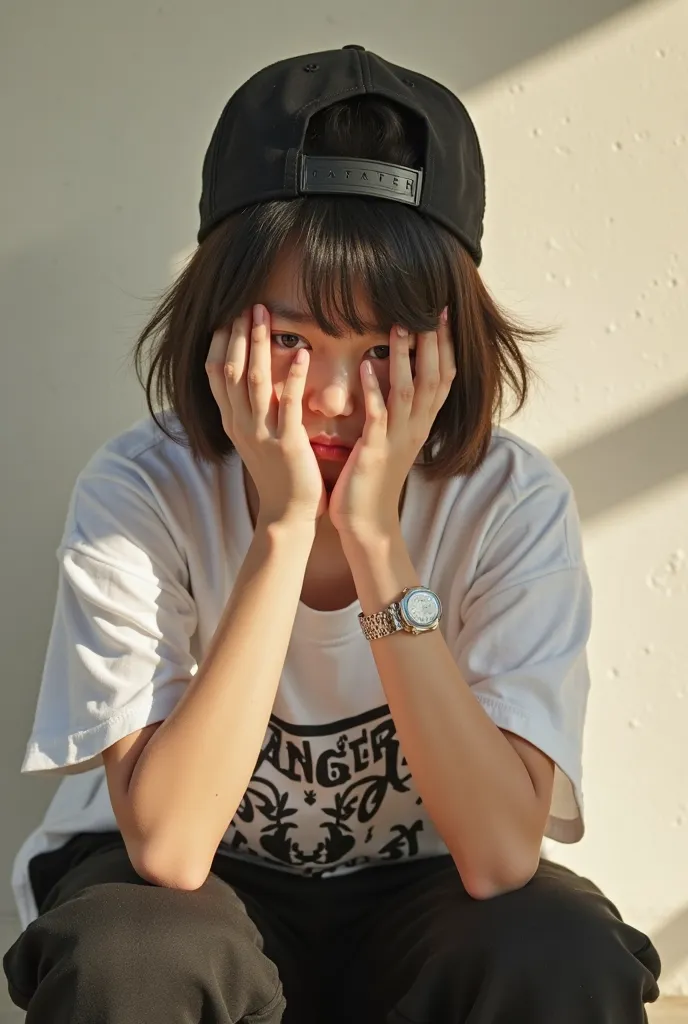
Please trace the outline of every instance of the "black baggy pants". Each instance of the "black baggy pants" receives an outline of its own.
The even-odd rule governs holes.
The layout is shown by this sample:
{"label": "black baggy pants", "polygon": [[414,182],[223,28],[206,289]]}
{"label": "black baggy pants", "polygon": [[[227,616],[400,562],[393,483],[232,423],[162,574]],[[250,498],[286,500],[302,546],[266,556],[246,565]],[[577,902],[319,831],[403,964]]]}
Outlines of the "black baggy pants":
{"label": "black baggy pants", "polygon": [[588,880],[544,859],[535,877],[520,890],[488,900],[474,900],[467,893],[449,856],[368,868],[352,874],[326,879],[296,876],[257,863],[234,860],[220,846],[207,881],[196,891],[172,890],[147,883],[133,870],[119,832],[76,836],[61,849],[33,858],[30,873],[40,912],[3,957],[12,1000],[26,1011],[28,1024],[287,1024],[646,1024],[644,1004],[658,998],[659,957],[647,936],[622,921],[614,905]]}

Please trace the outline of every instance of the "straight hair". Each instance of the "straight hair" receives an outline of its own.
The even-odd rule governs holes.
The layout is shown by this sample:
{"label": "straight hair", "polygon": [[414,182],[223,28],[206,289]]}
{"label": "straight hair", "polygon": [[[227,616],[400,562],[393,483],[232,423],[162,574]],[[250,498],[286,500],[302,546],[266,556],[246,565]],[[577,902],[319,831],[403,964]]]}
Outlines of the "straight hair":
{"label": "straight hair", "polygon": [[[436,417],[419,458],[430,479],[471,474],[479,468],[489,448],[494,421],[501,419],[508,392],[515,398],[514,416],[525,404],[535,372],[520,350],[525,343],[548,339],[556,328],[531,328],[507,312],[491,297],[470,254],[457,237],[438,223],[405,204],[375,197],[328,195],[269,201],[245,207],[222,220],[195,250],[179,276],[162,295],[133,348],[133,362],[150,411],[161,430],[175,442],[191,449],[195,459],[217,464],[225,460],[234,447],[222,425],[220,412],[210,389],[205,364],[213,333],[259,301],[277,256],[290,250],[298,261],[300,288],[310,314],[324,333],[337,339],[347,332],[388,331],[398,322],[414,333],[438,329],[440,311],[447,305],[458,370],[447,399]],[[389,100],[368,96],[340,102],[312,116],[303,148],[307,154],[365,158],[421,168],[423,128],[408,111]],[[376,322],[363,321],[353,299],[356,285],[364,289]],[[164,409],[172,409],[184,432],[177,435],[165,421]]]}

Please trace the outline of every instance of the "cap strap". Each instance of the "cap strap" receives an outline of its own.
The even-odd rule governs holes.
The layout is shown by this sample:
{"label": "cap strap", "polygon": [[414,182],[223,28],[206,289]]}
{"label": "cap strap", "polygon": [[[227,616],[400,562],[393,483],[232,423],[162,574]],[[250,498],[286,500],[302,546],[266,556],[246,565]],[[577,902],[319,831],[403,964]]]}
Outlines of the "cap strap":
{"label": "cap strap", "polygon": [[423,171],[379,161],[351,158],[301,155],[299,192],[305,194],[329,194],[334,193],[361,194],[390,199],[418,206],[420,202],[423,178]]}

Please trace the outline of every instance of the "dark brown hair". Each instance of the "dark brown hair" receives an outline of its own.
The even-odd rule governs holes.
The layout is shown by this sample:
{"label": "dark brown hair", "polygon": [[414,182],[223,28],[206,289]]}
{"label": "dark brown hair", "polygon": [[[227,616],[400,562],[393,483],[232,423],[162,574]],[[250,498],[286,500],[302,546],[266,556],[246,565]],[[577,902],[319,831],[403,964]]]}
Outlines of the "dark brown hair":
{"label": "dark brown hair", "polygon": [[[225,218],[197,248],[183,271],[163,295],[135,344],[133,358],[139,383],[145,388],[149,410],[167,436],[191,449],[195,458],[218,463],[233,450],[208,383],[205,362],[213,333],[260,299],[276,257],[288,247],[300,262],[300,286],[312,316],[325,333],[339,338],[346,329],[362,334],[372,330],[390,331],[394,323],[405,324],[411,332],[436,329],[440,311],[447,303],[458,368],[448,397],[436,418],[421,456],[429,476],[436,478],[475,472],[487,453],[494,419],[502,414],[507,387],[514,393],[517,413],[526,401],[533,371],[521,352],[521,343],[547,338],[555,328],[533,329],[515,320],[491,298],[469,253],[452,233],[411,207],[384,199],[333,195],[264,202],[247,207]],[[391,102],[373,96],[338,103],[311,118],[304,149],[309,154],[371,158],[411,167],[421,167],[422,132],[409,113]],[[355,284],[360,283],[375,315],[375,324],[362,321],[352,299]],[[185,434],[177,436],[155,412],[153,397],[161,411],[169,407],[177,416]]]}

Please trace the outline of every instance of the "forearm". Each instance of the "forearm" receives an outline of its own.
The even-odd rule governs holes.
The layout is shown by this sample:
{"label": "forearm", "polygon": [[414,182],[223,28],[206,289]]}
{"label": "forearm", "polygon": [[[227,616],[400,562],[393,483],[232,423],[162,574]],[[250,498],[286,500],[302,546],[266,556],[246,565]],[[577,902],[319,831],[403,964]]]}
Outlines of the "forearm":
{"label": "forearm", "polygon": [[[522,759],[472,694],[439,630],[413,636],[402,631],[371,643],[371,647],[401,745],[424,805],[451,853],[467,889],[476,897],[516,888],[528,880],[530,868],[536,869],[542,835],[542,814],[530,776]],[[421,584],[400,534],[366,543],[352,538],[343,540],[364,614],[378,611],[397,598],[404,587]]]}
{"label": "forearm", "polygon": [[221,839],[236,812],[254,770],[274,702],[294,622],[307,562],[315,535],[315,524],[292,527],[259,525],[205,658],[176,707],[147,743],[136,765],[129,786],[131,817],[143,860],[162,883],[192,888],[206,878]]}

